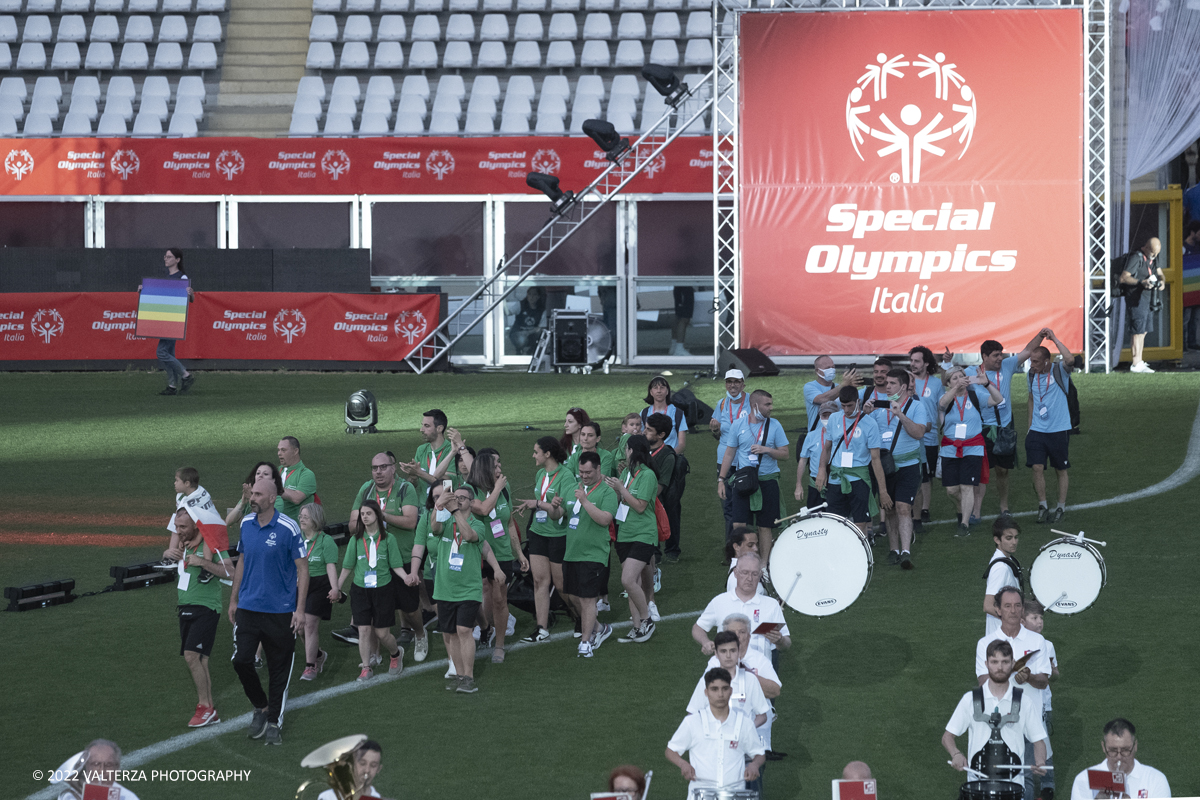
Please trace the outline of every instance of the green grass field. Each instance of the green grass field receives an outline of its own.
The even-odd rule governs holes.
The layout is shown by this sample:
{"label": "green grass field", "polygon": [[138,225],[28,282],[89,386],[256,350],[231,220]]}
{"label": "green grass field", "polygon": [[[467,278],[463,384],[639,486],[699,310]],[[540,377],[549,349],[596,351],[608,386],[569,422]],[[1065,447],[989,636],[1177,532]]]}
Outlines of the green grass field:
{"label": "green grass field", "polygon": [[[108,567],[156,559],[164,547],[174,468],[194,465],[221,509],[235,502],[243,477],[258,459],[272,460],[281,435],[298,436],[332,521],[344,520],[373,453],[386,449],[411,457],[422,410],[440,406],[472,446],[497,446],[518,498],[532,489],[532,441],[547,433],[560,434],[564,409],[579,404],[604,425],[607,445],[623,413],[640,409],[649,372],[585,376],[506,374],[435,375],[201,374],[191,396],[158,398],[161,376],[132,373],[0,375],[0,585],[15,586],[72,576],[80,594],[109,585]],[[137,782],[128,786],[142,798],[288,798],[312,772],[298,766],[305,753],[334,738],[364,731],[383,743],[385,767],[376,784],[386,796],[408,798],[582,798],[602,788],[609,768],[629,761],[656,772],[651,798],[682,797],[686,783],[661,755],[705,662],[689,636],[690,619],[666,620],[644,646],[606,644],[591,661],[576,659],[568,621],[556,626],[567,640],[511,651],[505,665],[477,665],[478,695],[447,694],[438,667],[288,711],[282,748],[267,748],[225,722],[171,753],[137,764],[139,769],[249,769],[249,781],[225,784]],[[874,579],[865,595],[843,614],[819,620],[788,612],[795,647],[783,654],[774,748],[789,755],[766,769],[766,794],[778,798],[824,798],[847,760],[866,759],[888,798],[954,797],[963,777],[946,766],[939,738],[959,696],[974,684],[973,653],[982,631],[983,569],[994,548],[985,527],[958,541],[946,524],[931,527],[916,543],[914,573],[886,566],[877,547]],[[1094,607],[1075,617],[1051,616],[1044,634],[1056,644],[1063,676],[1054,686],[1054,746],[1060,798],[1077,772],[1099,760],[1100,727],[1113,716],[1127,716],[1139,726],[1140,759],[1166,772],[1176,796],[1200,794],[1195,721],[1200,708],[1186,688],[1200,676],[1195,624],[1196,480],[1175,491],[1141,500],[1070,513],[1061,525],[1107,542],[1108,585]],[[45,786],[32,773],[53,768],[95,736],[115,739],[127,755],[183,734],[196,702],[193,686],[179,653],[174,588],[164,585],[126,593],[105,593],[51,609],[0,615],[0,674],[5,677],[0,795],[21,798]],[[1200,375],[1181,374],[1079,376],[1084,434],[1072,438],[1072,502],[1097,501],[1153,485],[1183,464],[1200,395]],[[662,614],[698,612],[723,586],[721,515],[711,476],[716,441],[703,432],[692,436],[687,452],[693,467],[683,511],[683,560],[663,567]],[[331,660],[317,682],[292,682],[291,701],[355,679],[358,651],[329,639],[328,630],[348,623],[348,603],[321,630]],[[222,622],[211,667],[217,707],[226,722],[250,710],[230,664],[230,625]],[[769,390],[793,444],[804,422],[801,386],[811,375],[797,372],[751,384]],[[344,435],[343,402],[357,388],[371,388],[381,402],[381,435]],[[52,533],[143,537],[146,545],[116,547],[22,544],[22,535]],[[1026,516],[1019,557],[1027,567],[1051,534]],[[1036,507],[1027,468],[1014,473],[1013,510]],[[934,519],[954,519],[950,502],[935,483]],[[723,389],[704,380],[696,393],[711,405]],[[780,485],[794,484],[794,460],[788,460]],[[1017,380],[1013,406],[1024,410],[1023,381]],[[531,619],[518,612],[518,637],[529,631]],[[435,635],[429,661],[446,657]],[[627,619],[622,607],[606,618]]]}

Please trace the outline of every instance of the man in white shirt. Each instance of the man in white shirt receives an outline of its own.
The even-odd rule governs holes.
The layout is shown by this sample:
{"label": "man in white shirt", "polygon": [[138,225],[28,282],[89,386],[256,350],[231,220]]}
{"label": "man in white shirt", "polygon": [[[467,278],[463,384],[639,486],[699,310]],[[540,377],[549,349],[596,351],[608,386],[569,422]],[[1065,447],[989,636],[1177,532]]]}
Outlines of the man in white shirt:
{"label": "man in white shirt", "polygon": [[[757,677],[761,688],[768,700],[772,700],[781,694],[781,681],[769,657],[759,651],[749,647],[751,638],[750,629],[750,620],[745,614],[730,614],[722,623],[722,630],[732,632],[739,638],[739,660],[743,668]],[[719,658],[713,654],[705,669],[710,669],[720,666]]]}
{"label": "man in white shirt", "polygon": [[[353,773],[355,781],[355,786],[360,792],[359,797],[382,797],[372,784],[381,769],[381,745],[376,741],[368,739],[360,744],[353,754]],[[318,795],[318,800],[337,800],[335,791],[331,788]]]}
{"label": "man in white shirt", "polygon": [[[730,707],[731,677],[728,671],[718,667],[708,671],[703,678],[708,705],[699,712],[686,717],[668,742],[664,756],[679,768],[684,778],[689,781],[689,794],[695,789],[744,790],[747,782],[756,780],[765,758],[765,748],[755,729],[751,718],[737,709]],[[689,760],[684,760],[683,753],[689,753]]]}
{"label": "man in white shirt", "polygon": [[[756,593],[762,574],[762,559],[755,553],[746,553],[740,559],[734,573],[737,584],[734,591],[722,593],[710,601],[692,629],[693,639],[701,646],[703,655],[715,655],[715,647],[707,632],[718,626],[729,614],[741,613],[751,620],[751,646],[769,657],[774,648],[786,649],[791,646],[790,633],[785,622],[780,604],[768,595]],[[781,628],[765,634],[754,634],[755,630],[763,623],[770,622],[784,623]]]}
{"label": "man in white shirt", "polygon": [[1172,796],[1168,781],[1162,772],[1136,760],[1138,744],[1134,724],[1122,717],[1109,722],[1103,729],[1102,750],[1107,758],[1089,769],[1124,774],[1124,792],[1090,789],[1088,770],[1081,771],[1075,778],[1072,789],[1071,800],[1095,800],[1099,798],[1168,798]]}
{"label": "man in white shirt", "polygon": [[[756,728],[760,729],[767,720],[770,713],[770,706],[755,675],[751,673],[740,664],[739,654],[740,646],[737,635],[730,631],[721,631],[714,639],[718,665],[731,675],[731,706],[744,712],[753,719]],[[686,708],[689,713],[697,713],[708,705],[703,675],[698,682]]]}
{"label": "man in white shirt", "polygon": [[[1033,761],[1035,774],[1043,774],[1046,756],[1046,734],[1043,724],[1040,698],[1029,693],[1027,688],[1014,686],[1009,679],[1013,664],[1013,650],[1007,641],[995,641],[987,646],[986,659],[988,674],[983,686],[963,694],[942,736],[942,745],[951,756],[953,768],[962,771],[969,766],[982,771],[981,753],[992,732],[988,719],[996,710],[1005,718],[1000,728],[1000,735],[1011,756],[1020,762],[1027,741],[1033,742]],[[965,732],[969,732],[967,756],[958,748],[956,738]],[[1008,780],[1023,785],[1022,772],[1016,772]],[[1021,693],[1017,704],[1017,691]]]}
{"label": "man in white shirt", "polygon": [[[114,780],[121,768],[121,750],[115,742],[98,738],[90,743],[82,753],[82,764],[78,769],[78,775],[67,776],[77,779],[71,782],[76,785],[80,783],[110,787],[109,797],[112,797],[111,789],[119,790],[119,800],[139,800],[135,794]],[[77,791],[73,788],[65,788],[58,796],[58,800],[77,800],[81,795],[82,789]]]}

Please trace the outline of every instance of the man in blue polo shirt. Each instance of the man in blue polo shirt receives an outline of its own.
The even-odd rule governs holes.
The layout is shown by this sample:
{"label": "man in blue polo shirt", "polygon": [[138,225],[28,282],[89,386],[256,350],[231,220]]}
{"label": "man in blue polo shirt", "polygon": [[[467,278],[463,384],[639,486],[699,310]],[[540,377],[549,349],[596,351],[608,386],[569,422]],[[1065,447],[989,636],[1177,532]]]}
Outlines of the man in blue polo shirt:
{"label": "man in blue polo shirt", "polygon": [[922,473],[922,483],[913,507],[913,533],[923,533],[923,524],[930,521],[930,506],[932,494],[932,479],[936,473],[940,436],[937,404],[944,392],[944,387],[938,374],[939,366],[931,350],[925,346],[915,346],[909,352],[912,395],[925,404],[929,429],[922,439],[923,454],[921,459]]}
{"label": "man in blue polo shirt", "polygon": [[[716,459],[719,473],[726,447],[720,440],[731,428],[734,422],[749,413],[748,395],[744,391],[745,382],[743,371],[736,369],[729,369],[725,375],[726,394],[718,403],[709,423],[710,431],[718,441]],[[722,503],[723,514],[725,519],[725,532],[727,541],[732,533],[732,493],[728,493]]]}
{"label": "man in blue polo shirt", "polygon": [[[294,658],[296,635],[304,626],[304,610],[309,580],[305,542],[297,522],[275,510],[276,489],[273,480],[261,479],[252,487],[250,495],[251,513],[243,517],[237,551],[240,555],[234,576],[228,616],[234,627],[235,646],[232,662],[254,711],[249,738],[265,738],[265,744],[282,745],[280,732]],[[264,692],[254,666],[255,655],[260,643],[265,651],[269,680],[269,695]]]}
{"label": "man in blue polo shirt", "polygon": [[885,515],[889,544],[888,564],[899,564],[903,569],[912,570],[911,547],[913,531],[912,509],[921,485],[921,471],[922,439],[930,426],[925,403],[910,393],[910,374],[905,369],[890,369],[885,380],[886,405],[876,404],[871,416],[879,428],[882,448],[892,454],[895,471],[886,478],[886,492],[893,499],[894,508]]}
{"label": "man in blue polo shirt", "polygon": [[[853,521],[865,535],[869,521],[880,507],[889,512],[894,506],[886,488],[886,481],[879,455],[882,441],[877,424],[866,414],[858,415],[859,393],[854,386],[842,386],[838,397],[842,410],[834,413],[826,424],[827,436],[817,477],[817,489],[823,491],[830,485],[825,494],[830,511]],[[879,489],[878,505],[870,487],[870,476],[873,472]]]}
{"label": "man in blue polo shirt", "polygon": [[[1037,523],[1057,523],[1064,515],[1068,486],[1070,417],[1067,399],[1074,356],[1049,328],[1042,331],[1056,346],[1063,359],[1056,364],[1045,346],[1035,347],[1030,358],[1029,384],[1030,426],[1025,442],[1027,465],[1033,469],[1033,482],[1039,505]],[[1044,472],[1047,459],[1058,475],[1058,505],[1052,513],[1048,510]]]}
{"label": "man in blue polo shirt", "polygon": [[[765,390],[756,390],[749,395],[750,410],[748,415],[737,419],[721,439],[725,449],[718,477],[718,496],[723,500],[732,494],[733,522],[754,524],[757,520],[759,553],[765,564],[768,560],[772,541],[772,533],[781,512],[780,493],[778,483],[780,472],[778,460],[787,458],[789,445],[782,423],[772,417],[773,397]],[[745,496],[726,484],[736,469],[757,466],[758,490]]]}

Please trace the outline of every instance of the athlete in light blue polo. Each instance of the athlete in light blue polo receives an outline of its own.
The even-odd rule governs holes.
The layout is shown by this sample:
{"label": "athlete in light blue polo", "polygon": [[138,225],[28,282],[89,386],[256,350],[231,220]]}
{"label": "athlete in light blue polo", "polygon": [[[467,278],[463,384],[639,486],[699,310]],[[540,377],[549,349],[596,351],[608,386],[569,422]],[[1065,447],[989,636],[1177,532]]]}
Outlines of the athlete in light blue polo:
{"label": "athlete in light blue polo", "polygon": [[939,369],[932,351],[926,346],[916,346],[909,351],[912,394],[924,403],[930,428],[922,440],[922,484],[913,508],[915,533],[923,532],[923,524],[930,521],[929,511],[931,500],[931,481],[936,472],[937,454],[939,439],[937,402],[945,390],[938,374]]}
{"label": "athlete in light blue polo", "polygon": [[[1054,363],[1049,350],[1043,346],[1034,348],[1028,377],[1030,398],[1032,409],[1030,428],[1025,441],[1027,465],[1033,469],[1033,484],[1039,500],[1038,523],[1057,522],[1063,517],[1068,489],[1070,415],[1067,400],[1074,355],[1048,328],[1042,331],[1056,346],[1062,356],[1062,362]],[[1058,505],[1052,513],[1047,508],[1044,470],[1047,459],[1058,475]]]}
{"label": "athlete in light blue polo", "polygon": [[[886,489],[886,482],[879,456],[882,441],[877,424],[867,415],[858,415],[858,390],[851,386],[844,386],[839,392],[840,410],[831,416],[826,426],[826,442],[817,479],[817,490],[825,490],[827,483],[826,499],[830,511],[852,520],[865,534],[869,520],[877,513],[879,506],[889,511],[893,505]],[[871,490],[869,477],[874,473],[879,490],[879,501],[877,505]]]}

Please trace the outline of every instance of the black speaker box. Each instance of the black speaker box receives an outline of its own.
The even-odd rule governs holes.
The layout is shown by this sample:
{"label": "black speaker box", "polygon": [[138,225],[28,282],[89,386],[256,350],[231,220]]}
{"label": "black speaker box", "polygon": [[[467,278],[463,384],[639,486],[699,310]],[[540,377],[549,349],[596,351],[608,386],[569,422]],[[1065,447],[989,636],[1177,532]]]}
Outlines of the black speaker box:
{"label": "black speaker box", "polygon": [[753,348],[739,349],[722,351],[718,361],[718,379],[723,379],[724,373],[730,369],[738,369],[742,371],[746,379],[757,377],[778,376],[781,370],[767,356],[757,349]]}

